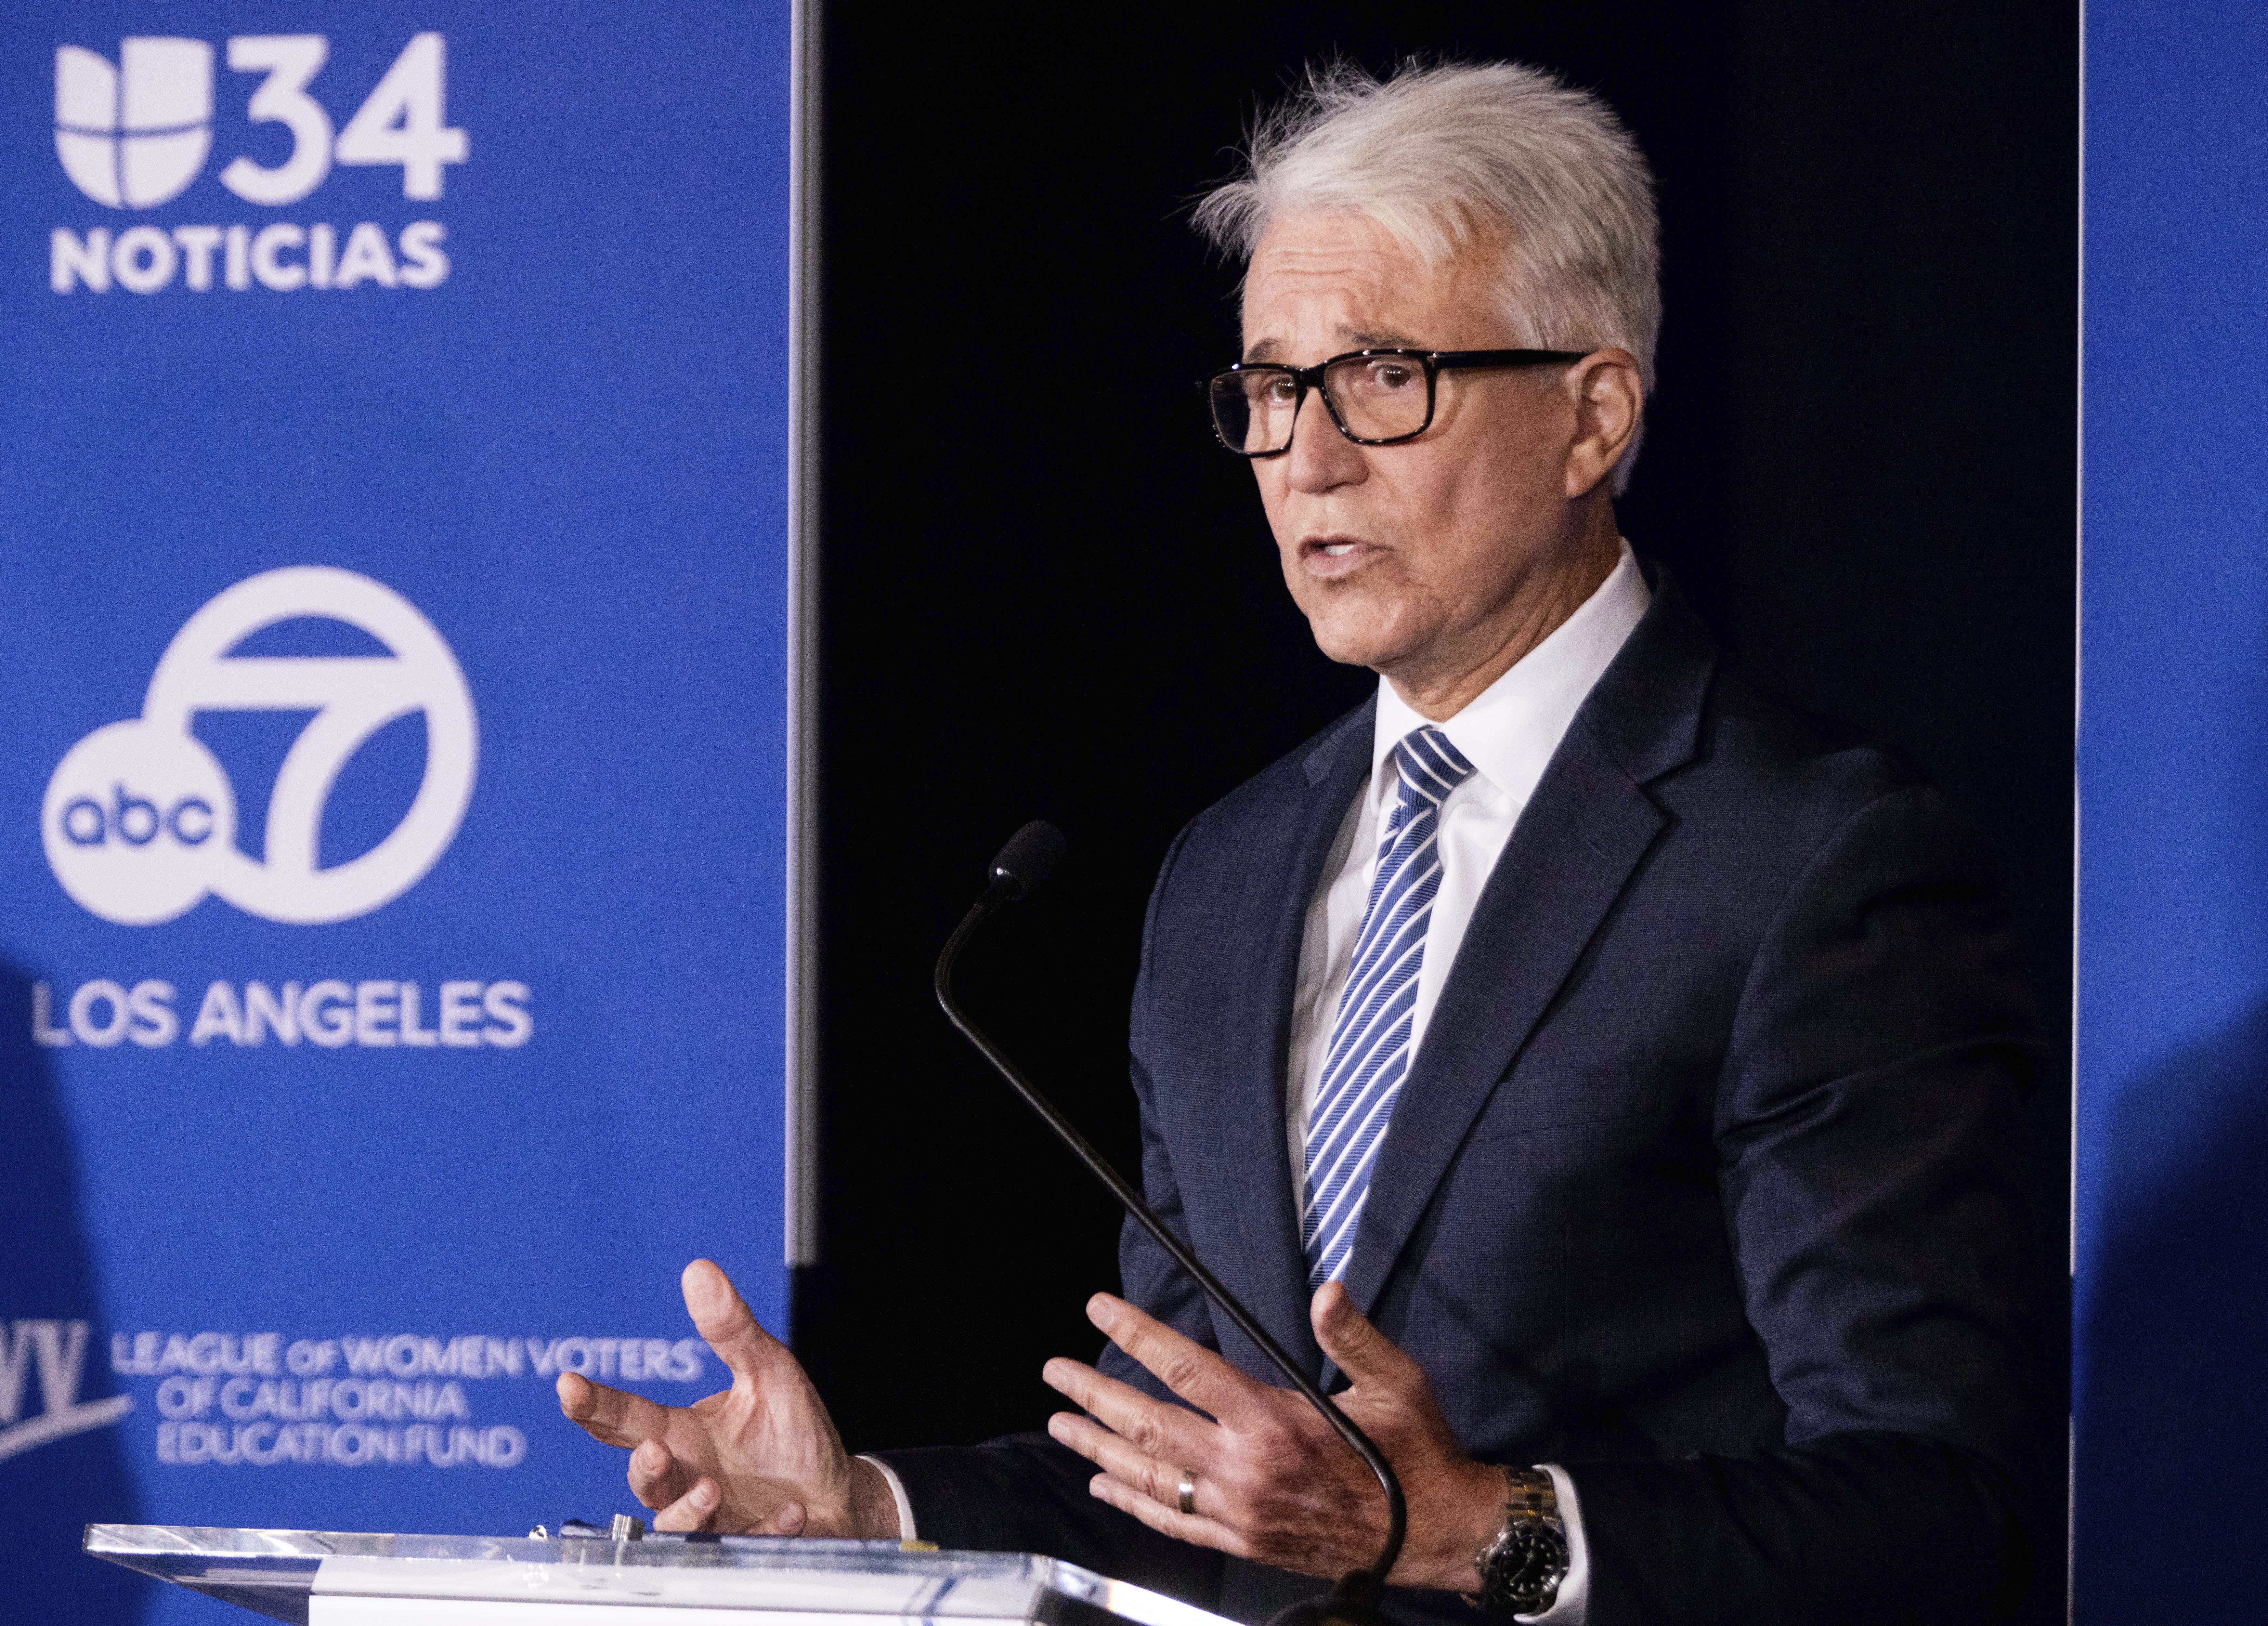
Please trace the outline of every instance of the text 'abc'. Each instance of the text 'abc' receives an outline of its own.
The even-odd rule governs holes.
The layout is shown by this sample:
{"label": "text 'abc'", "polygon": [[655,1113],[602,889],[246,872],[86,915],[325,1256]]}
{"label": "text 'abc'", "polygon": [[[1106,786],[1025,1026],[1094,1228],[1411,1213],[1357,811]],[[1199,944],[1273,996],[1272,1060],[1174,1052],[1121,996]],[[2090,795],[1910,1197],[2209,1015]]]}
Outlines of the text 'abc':
{"label": "text 'abc'", "polygon": [[[442,636],[413,604],[379,582],[337,568],[298,565],[262,572],[226,589],[196,611],[166,646],[146,689],[141,716],[99,725],[70,748],[53,772],[41,806],[43,847],[56,880],[83,909],[114,924],[151,925],[175,919],[215,893],[247,914],[282,924],[325,924],[363,916],[398,897],[430,870],[453,838],[472,795],[477,761],[477,723],[463,673]],[[326,808],[343,766],[380,728],[416,711],[426,718],[427,759],[411,808],[374,848],[341,865],[321,865],[317,849]],[[268,801],[262,854],[255,859],[239,846],[237,789],[192,726],[200,710],[313,712],[277,771]],[[242,654],[237,646],[262,629],[300,619],[336,621],[366,634],[387,651],[375,657],[269,657]]]}

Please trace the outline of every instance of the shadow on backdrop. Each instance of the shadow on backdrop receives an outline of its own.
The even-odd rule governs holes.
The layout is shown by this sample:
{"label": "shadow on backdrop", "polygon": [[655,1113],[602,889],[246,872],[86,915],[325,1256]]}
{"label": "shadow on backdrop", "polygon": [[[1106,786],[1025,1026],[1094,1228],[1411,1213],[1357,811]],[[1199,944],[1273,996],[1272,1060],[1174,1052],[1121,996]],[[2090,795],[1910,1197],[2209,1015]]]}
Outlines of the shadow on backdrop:
{"label": "shadow on backdrop", "polygon": [[2097,1600],[2095,1617],[2193,1622],[2257,1619],[2261,1553],[2268,1536],[2268,1389],[2259,1372],[2268,1308],[2261,1275],[2268,1239],[2268,998],[2235,1023],[2147,1073],[2129,1089],[2115,1116],[2095,1266],[2086,1284],[2078,1373],[2077,1597]]}
{"label": "shadow on backdrop", "polygon": [[[114,1422],[56,1437],[41,1421],[65,1408],[100,1401],[107,1394],[109,1328],[104,1321],[92,1250],[82,1221],[77,1158],[48,1054],[32,1037],[33,975],[19,966],[0,960],[0,1101],[4,1101],[6,1131],[0,1137],[0,1522],[10,1548],[4,1613],[8,1619],[120,1626],[142,1620],[158,1583],[77,1552],[85,1524],[141,1522],[140,1498],[126,1460],[126,1441]],[[73,1323],[85,1324],[84,1345],[73,1335]]]}

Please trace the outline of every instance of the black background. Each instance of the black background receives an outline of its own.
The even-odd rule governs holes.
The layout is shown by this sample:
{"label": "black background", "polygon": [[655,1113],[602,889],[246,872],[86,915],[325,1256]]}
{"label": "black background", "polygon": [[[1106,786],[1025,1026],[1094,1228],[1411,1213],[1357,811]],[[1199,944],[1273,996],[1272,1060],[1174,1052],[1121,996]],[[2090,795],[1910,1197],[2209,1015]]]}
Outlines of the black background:
{"label": "black background", "polygon": [[[1909,750],[1993,838],[2048,1033],[2067,1056],[2073,813],[2077,251],[2077,9],[2067,4],[1218,5],[1171,1],[1136,9],[1014,5],[830,11],[826,20],[821,854],[823,1262],[797,1280],[793,1336],[852,1449],[976,1438],[1038,1424],[1051,1406],[1037,1372],[1049,1354],[1094,1354],[1082,1301],[1115,1281],[1116,1210],[944,1024],[927,991],[931,960],[1006,835],[1034,815],[1063,827],[1072,851],[1045,894],[1005,917],[966,962],[970,1004],[1123,1169],[1136,1166],[1123,1029],[1147,887],[1180,825],[1362,696],[1375,679],[1322,658],[1285,592],[1248,469],[1211,445],[1190,380],[1234,356],[1236,269],[1207,257],[1184,218],[1253,115],[1312,59],[1339,53],[1381,70],[1410,52],[1529,61],[1602,92],[1631,124],[1660,176],[1667,315],[1646,449],[1619,517],[1633,544],[1663,560],[1748,668],[1801,704],[1869,726]],[[2043,1254],[2061,1280],[2069,1074],[2058,1063],[2034,1104]]]}

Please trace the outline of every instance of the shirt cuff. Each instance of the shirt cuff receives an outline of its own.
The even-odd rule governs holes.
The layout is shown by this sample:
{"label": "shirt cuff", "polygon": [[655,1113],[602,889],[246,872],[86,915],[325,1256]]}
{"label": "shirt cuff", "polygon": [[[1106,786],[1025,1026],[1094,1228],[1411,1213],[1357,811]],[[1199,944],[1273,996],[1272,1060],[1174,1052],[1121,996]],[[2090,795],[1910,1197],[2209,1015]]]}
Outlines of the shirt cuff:
{"label": "shirt cuff", "polygon": [[1516,1615],[1513,1619],[1536,1626],[1584,1626],[1587,1613],[1589,1563],[1578,1496],[1572,1477],[1557,1464],[1535,1465],[1550,1476],[1569,1549],[1569,1567],[1550,1608],[1538,1615]]}
{"label": "shirt cuff", "polygon": [[[902,1541],[918,1541],[913,1512],[902,1482],[887,1463],[875,1456],[862,1454],[857,1460],[873,1464],[885,1478],[894,1501],[899,1527],[898,1539]],[[1552,1626],[1560,1626],[1561,1618],[1556,1615],[1550,1617]],[[1580,1622],[1580,1616],[1569,1616],[1568,1621]],[[1573,1578],[1571,1567],[1570,1580]]]}

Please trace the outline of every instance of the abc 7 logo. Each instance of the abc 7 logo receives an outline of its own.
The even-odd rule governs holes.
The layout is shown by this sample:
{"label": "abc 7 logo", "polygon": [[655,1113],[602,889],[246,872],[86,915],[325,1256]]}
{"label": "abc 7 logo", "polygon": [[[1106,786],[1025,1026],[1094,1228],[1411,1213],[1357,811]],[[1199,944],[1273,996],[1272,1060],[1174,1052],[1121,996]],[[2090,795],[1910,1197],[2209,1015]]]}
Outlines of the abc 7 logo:
{"label": "abc 7 logo", "polygon": [[[119,924],[147,925],[174,919],[212,893],[248,913],[279,923],[319,924],[354,918],[387,904],[420,879],[450,844],[469,801],[476,767],[477,728],[470,694],[453,652],[423,613],[388,586],[346,570],[309,566],[270,570],[232,585],[200,608],[168,644],[152,676],[141,717],[107,725],[80,739],[58,763],[42,799],[42,838],[48,862],[64,890],[88,912]],[[428,749],[422,783],[405,817],[378,846],[343,865],[318,868],[318,837],[328,795],[342,769],[380,727],[419,710],[425,715]],[[219,762],[191,731],[195,712],[214,710],[313,711],[285,755],[269,798],[262,860],[238,850],[235,791]],[[385,657],[234,657],[230,652],[254,632],[284,621],[333,619],[364,630],[392,652]]]}

